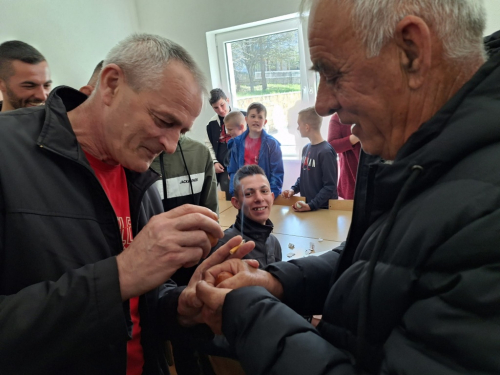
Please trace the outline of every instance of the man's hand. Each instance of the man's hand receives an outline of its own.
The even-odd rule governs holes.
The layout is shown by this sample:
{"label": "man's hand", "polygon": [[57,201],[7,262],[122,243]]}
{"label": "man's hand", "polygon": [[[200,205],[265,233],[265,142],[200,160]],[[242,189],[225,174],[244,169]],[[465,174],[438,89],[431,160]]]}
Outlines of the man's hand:
{"label": "man's hand", "polygon": [[[235,254],[230,254],[230,250],[234,247],[240,244],[242,240],[241,236],[236,236],[228,241],[225,245],[222,246],[198,266],[190,280],[188,285],[181,294],[179,298],[178,305],[179,321],[181,325],[187,326],[203,322],[201,315],[201,311],[203,304],[196,295],[196,285],[202,278],[205,271],[225,261],[225,260],[234,258],[239,259],[243,257],[251,251],[256,246],[252,240],[239,247]],[[252,266],[258,268],[258,262],[255,260],[247,260]]]}
{"label": "man's hand", "polygon": [[[247,260],[243,260],[231,259],[206,271],[204,275],[204,280],[198,283],[196,291],[198,297],[203,304],[202,317],[204,321],[212,330],[215,334],[221,334],[222,316],[222,309],[226,296],[231,290],[246,286],[262,286],[279,299],[283,298],[283,289],[281,283],[268,272],[258,269],[258,264],[252,264]],[[217,276],[221,271],[232,272],[234,276],[221,282],[217,287],[214,287],[214,283]]]}
{"label": "man's hand", "polygon": [[287,199],[290,198],[295,194],[293,190],[285,190],[282,192],[282,196]]}
{"label": "man's hand", "polygon": [[214,163],[215,172],[217,173],[221,173],[224,172],[224,168],[221,163],[215,162],[217,163]]}
{"label": "man's hand", "polygon": [[302,212],[311,211],[311,209],[309,205],[302,201],[298,201],[300,202],[296,202],[292,207],[296,212]]}
{"label": "man's hand", "polygon": [[138,234],[128,248],[116,257],[117,262],[122,300],[126,300],[132,297],[140,295],[158,286],[170,278],[176,270],[182,267],[189,267],[197,264],[201,258],[207,256],[211,248],[207,233],[209,233],[216,238],[223,238],[223,233],[217,221],[217,215],[212,211],[203,207],[191,205],[183,205],[165,213],[154,216]]}

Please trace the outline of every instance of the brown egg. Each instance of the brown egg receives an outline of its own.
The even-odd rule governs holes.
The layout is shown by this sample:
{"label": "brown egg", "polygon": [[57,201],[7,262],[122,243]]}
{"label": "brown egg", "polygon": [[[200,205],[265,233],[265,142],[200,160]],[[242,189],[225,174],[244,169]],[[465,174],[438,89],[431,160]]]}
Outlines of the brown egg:
{"label": "brown egg", "polygon": [[213,247],[218,243],[218,239],[209,233],[207,233],[207,236],[210,242],[211,247]]}
{"label": "brown egg", "polygon": [[214,285],[216,286],[225,280],[234,276],[232,273],[225,271],[221,271],[223,272],[219,273],[217,277]]}

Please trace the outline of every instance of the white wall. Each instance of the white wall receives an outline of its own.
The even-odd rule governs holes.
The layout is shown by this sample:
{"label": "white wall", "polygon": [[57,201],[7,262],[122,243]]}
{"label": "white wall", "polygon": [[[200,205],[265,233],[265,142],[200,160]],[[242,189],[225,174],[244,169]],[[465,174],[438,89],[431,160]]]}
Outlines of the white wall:
{"label": "white wall", "polygon": [[45,56],[49,64],[55,86],[63,84],[78,88],[86,84],[95,66],[116,43],[131,33],[138,30],[138,25],[134,0],[86,0],[82,1],[72,0],[0,0],[1,19],[0,24],[0,43],[9,40],[22,40],[34,46]]}
{"label": "white wall", "polygon": [[485,5],[487,14],[487,24],[485,32],[485,35],[489,35],[496,31],[500,30],[500,0],[484,0]]}
{"label": "white wall", "polygon": [[[210,84],[210,74],[206,36],[206,32],[228,27],[257,21],[297,12],[301,0],[188,0],[184,1],[170,0],[136,0],[138,12],[139,25],[142,31],[155,33],[171,39],[186,48],[198,63],[205,74]],[[206,131],[206,125],[214,113],[207,101],[201,113],[188,136],[198,140],[203,141]]]}

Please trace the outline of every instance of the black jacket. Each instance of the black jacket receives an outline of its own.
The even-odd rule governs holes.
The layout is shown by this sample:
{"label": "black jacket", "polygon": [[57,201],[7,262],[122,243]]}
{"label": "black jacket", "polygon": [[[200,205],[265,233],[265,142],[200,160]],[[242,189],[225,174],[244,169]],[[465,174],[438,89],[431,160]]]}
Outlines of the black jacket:
{"label": "black jacket", "polygon": [[[11,111],[0,116],[0,374],[125,374],[126,362],[126,344],[132,329],[127,302],[122,304],[115,256],[121,252],[123,247],[115,213],[76,139],[66,114],[85,100],[86,96],[70,88],[61,87],[52,91],[45,106]],[[178,327],[167,328],[167,323],[175,323],[177,299],[180,289],[173,284],[167,284],[140,297],[140,311],[145,362],[144,374],[168,374],[162,339],[179,331]],[[162,212],[161,202],[157,191],[150,187],[159,176],[154,172],[138,173],[126,170],[133,231],[135,236],[154,214]]]}
{"label": "black jacket", "polygon": [[255,241],[255,248],[248,254],[243,259],[256,259],[259,263],[261,269],[272,263],[282,260],[282,252],[280,243],[274,235],[272,235],[273,226],[272,222],[268,219],[265,226],[253,221],[245,216],[243,220],[243,231],[242,228],[241,211],[239,211],[234,225],[233,225],[224,231],[224,236],[212,250],[213,252],[226,243],[232,238],[238,235],[242,235],[243,239],[247,241]]}
{"label": "black jacket", "polygon": [[[259,287],[244,288],[230,292],[226,297],[223,312],[223,332],[236,351],[247,373],[256,374],[415,374],[500,374],[500,229],[500,55],[496,54],[434,116],[412,135],[398,153],[392,165],[378,161],[366,164],[365,185],[357,184],[363,191],[356,191],[353,223],[340,264],[334,251],[320,256],[273,264],[267,268],[284,286],[284,304]],[[317,330],[304,321],[298,314],[324,314]],[[358,224],[365,225],[365,230],[355,231]]]}

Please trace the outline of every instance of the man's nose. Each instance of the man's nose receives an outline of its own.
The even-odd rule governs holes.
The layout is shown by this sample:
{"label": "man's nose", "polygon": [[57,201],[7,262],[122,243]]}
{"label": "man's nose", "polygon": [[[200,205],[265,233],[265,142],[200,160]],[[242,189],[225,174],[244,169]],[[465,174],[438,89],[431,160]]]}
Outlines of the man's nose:
{"label": "man's nose", "polygon": [[34,96],[36,99],[42,102],[45,102],[47,98],[50,91],[51,90],[47,90],[45,87],[41,86],[38,86],[35,91]]}
{"label": "man's nose", "polygon": [[317,113],[321,116],[325,116],[332,115],[340,109],[340,105],[334,88],[330,87],[321,79],[318,90],[315,107]]}
{"label": "man's nose", "polygon": [[162,145],[164,150],[167,154],[171,154],[175,153],[180,136],[180,133],[169,132],[168,136],[163,136],[160,138],[160,142]]}

